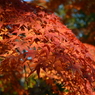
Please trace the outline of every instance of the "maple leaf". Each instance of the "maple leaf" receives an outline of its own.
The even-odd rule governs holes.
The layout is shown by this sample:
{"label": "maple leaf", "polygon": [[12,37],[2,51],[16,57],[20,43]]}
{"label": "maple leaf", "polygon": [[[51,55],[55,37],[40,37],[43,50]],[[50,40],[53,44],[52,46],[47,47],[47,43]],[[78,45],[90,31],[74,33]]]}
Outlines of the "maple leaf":
{"label": "maple leaf", "polygon": [[[86,47],[89,53],[90,53],[88,57],[89,57],[93,60],[95,61],[95,47],[89,44],[85,43],[84,44]],[[90,54],[91,54],[91,55],[90,56]]]}
{"label": "maple leaf", "polygon": [[46,54],[44,55],[47,57],[48,57],[50,52],[50,48],[48,44],[47,46],[46,43],[42,48],[41,46],[42,49],[40,53],[40,55]]}
{"label": "maple leaf", "polygon": [[15,46],[14,45],[13,49],[17,49],[16,48],[22,53],[23,50],[27,50],[28,48],[28,44],[22,41],[18,41],[16,42],[12,42]]}
{"label": "maple leaf", "polygon": [[93,90],[92,92],[91,86],[88,80],[86,80],[86,85],[87,91],[89,94],[90,95],[94,95]]}
{"label": "maple leaf", "polygon": [[59,71],[59,72],[64,70],[64,69],[60,60],[59,60],[54,63],[55,67],[56,70]]}
{"label": "maple leaf", "polygon": [[36,54],[36,50],[30,49],[26,49],[26,52],[23,54],[27,55],[25,57],[29,60],[33,60],[31,59],[35,58]]}
{"label": "maple leaf", "polygon": [[3,22],[0,22],[0,29],[3,25]]}
{"label": "maple leaf", "polygon": [[70,66],[68,68],[72,70],[72,74],[74,74],[78,72],[81,76],[83,76],[82,71],[81,72],[82,66],[80,64],[76,63],[74,64],[70,64]]}

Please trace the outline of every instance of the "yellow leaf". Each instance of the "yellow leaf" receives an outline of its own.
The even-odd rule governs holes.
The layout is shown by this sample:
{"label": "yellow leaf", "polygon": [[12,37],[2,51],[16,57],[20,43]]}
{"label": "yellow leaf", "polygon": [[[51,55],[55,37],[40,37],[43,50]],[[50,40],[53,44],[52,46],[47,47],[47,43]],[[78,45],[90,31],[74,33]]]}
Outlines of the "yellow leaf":
{"label": "yellow leaf", "polygon": [[3,39],[0,35],[0,40],[4,40]]}

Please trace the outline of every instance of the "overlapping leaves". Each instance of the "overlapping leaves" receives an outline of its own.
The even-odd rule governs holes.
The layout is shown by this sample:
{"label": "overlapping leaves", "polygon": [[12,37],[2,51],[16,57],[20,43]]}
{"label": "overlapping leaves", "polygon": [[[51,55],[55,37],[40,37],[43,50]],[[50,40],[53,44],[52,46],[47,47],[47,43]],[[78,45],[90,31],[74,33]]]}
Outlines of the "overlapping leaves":
{"label": "overlapping leaves", "polygon": [[[29,70],[28,75],[25,76],[26,78],[30,76],[35,70],[40,78],[40,70],[42,69],[46,72],[51,72],[49,75],[46,73],[46,76],[56,80],[55,76],[60,77],[58,80],[62,79],[62,83],[64,82],[66,86],[69,90],[68,94],[70,95],[70,93],[76,95],[80,94],[83,95],[89,94],[91,95],[93,86],[94,88],[95,76],[95,70],[93,58],[90,54],[86,47],[82,44],[68,28],[61,23],[58,17],[57,17],[52,13],[40,7],[30,7],[29,11],[21,9],[17,9],[16,10],[14,6],[10,7],[8,5],[6,10],[2,9],[2,11],[0,15],[2,15],[2,20],[0,20],[0,37],[3,37],[0,41],[0,50],[1,58],[3,59],[0,63],[0,75],[2,75],[2,79],[4,79],[4,84],[6,84],[9,80],[13,81],[13,83],[18,80],[22,77],[23,77],[23,71],[25,67],[30,69]],[[56,73],[53,77],[51,74],[54,70]],[[27,8],[27,5],[23,6]],[[18,13],[17,15],[17,10],[19,10]],[[16,78],[13,79],[12,76]],[[14,88],[15,90],[15,86],[13,86]],[[10,15],[11,12],[11,17]]]}

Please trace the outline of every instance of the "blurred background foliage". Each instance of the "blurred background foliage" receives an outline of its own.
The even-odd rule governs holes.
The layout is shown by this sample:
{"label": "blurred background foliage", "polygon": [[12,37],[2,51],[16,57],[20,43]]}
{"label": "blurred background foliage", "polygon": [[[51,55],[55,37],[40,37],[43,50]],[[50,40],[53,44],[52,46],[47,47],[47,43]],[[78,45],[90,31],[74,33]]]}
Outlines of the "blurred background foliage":
{"label": "blurred background foliage", "polygon": [[23,0],[29,3],[30,4],[39,5],[44,7],[52,11],[58,16],[61,18],[62,23],[64,23],[68,28],[72,29],[73,32],[79,40],[80,40],[84,43],[86,43],[90,44],[95,45],[95,0]]}
{"label": "blurred background foliage", "polygon": [[[20,81],[20,83],[22,90],[19,88],[19,93],[15,91],[12,87],[11,82],[9,83],[8,84],[9,87],[7,87],[6,84],[4,88],[3,85],[1,88],[2,82],[1,80],[0,83],[0,95],[62,95],[62,93],[66,93],[64,95],[70,91],[64,87],[66,86],[62,84],[56,80],[49,78],[44,78],[46,77],[42,78],[38,78],[36,73],[32,74],[27,80],[27,82],[25,82],[24,76]],[[7,91],[4,91],[5,88],[9,88]]]}

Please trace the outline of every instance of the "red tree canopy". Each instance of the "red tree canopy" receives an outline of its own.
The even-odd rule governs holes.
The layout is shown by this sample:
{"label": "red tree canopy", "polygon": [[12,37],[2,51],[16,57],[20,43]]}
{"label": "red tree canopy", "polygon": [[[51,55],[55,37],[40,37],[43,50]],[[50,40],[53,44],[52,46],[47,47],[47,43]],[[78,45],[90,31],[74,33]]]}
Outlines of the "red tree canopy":
{"label": "red tree canopy", "polygon": [[95,70],[94,66],[95,62],[94,62],[92,57],[87,49],[75,36],[70,29],[69,29],[59,21],[61,20],[51,12],[41,7],[36,6],[36,7],[28,5],[24,2],[20,2],[20,0],[11,0],[10,4],[9,0],[6,1],[2,0],[0,2],[0,54],[2,61],[0,61],[0,75],[2,76],[0,80],[2,80],[4,84],[8,85],[8,82],[11,82],[14,89],[20,89],[18,81],[23,75],[22,73],[25,66],[31,70],[27,77],[28,77],[35,71],[37,71],[38,76],[40,77],[40,69],[42,69],[46,72],[50,72],[49,76],[48,74],[47,76],[54,79],[55,77],[51,75],[54,70],[57,77],[58,75],[58,80],[65,83],[66,88],[67,88],[71,91],[67,94],[70,95],[79,95],[85,95],[87,94],[92,95],[92,88],[94,87],[95,77]]}

